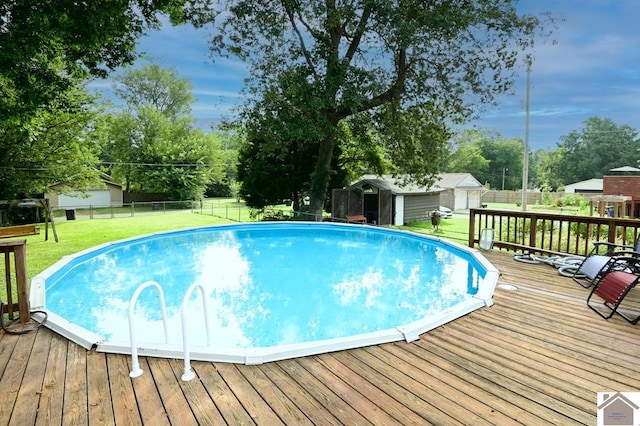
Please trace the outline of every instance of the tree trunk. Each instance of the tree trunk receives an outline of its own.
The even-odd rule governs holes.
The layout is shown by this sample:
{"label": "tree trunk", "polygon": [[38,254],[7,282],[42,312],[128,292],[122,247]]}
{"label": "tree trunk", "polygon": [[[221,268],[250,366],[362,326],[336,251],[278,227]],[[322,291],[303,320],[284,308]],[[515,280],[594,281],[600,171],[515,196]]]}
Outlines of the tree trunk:
{"label": "tree trunk", "polygon": [[330,169],[332,160],[335,141],[333,132],[320,142],[318,159],[312,176],[310,200],[309,212],[313,217],[315,221],[322,221],[324,206],[326,199],[326,195],[330,179]]}
{"label": "tree trunk", "polygon": [[293,192],[292,195],[292,209],[294,213],[294,214],[298,214],[300,211],[300,197],[298,193],[297,192]]}

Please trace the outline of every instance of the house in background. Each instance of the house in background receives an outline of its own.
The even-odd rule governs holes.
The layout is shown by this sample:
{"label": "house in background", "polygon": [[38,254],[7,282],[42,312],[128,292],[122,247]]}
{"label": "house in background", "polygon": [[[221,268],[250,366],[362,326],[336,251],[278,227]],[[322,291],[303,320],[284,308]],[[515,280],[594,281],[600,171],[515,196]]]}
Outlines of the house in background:
{"label": "house in background", "polygon": [[[611,169],[602,179],[602,189],[599,193],[594,190],[590,193],[586,190],[580,191],[590,203],[590,216],[596,213],[601,216],[618,217],[630,217],[635,218],[640,217],[640,169],[628,166]],[[581,182],[565,186],[565,192],[567,192],[566,188],[582,184]],[[598,179],[591,179],[590,181],[598,181]],[[574,192],[578,193],[577,188]]]}
{"label": "house in background", "polygon": [[603,194],[603,179],[597,179],[596,178],[570,184],[565,186],[564,191],[565,193],[586,194]]}
{"label": "house in background", "polygon": [[474,208],[480,208],[482,204],[481,200],[482,196],[487,190],[475,177],[469,173],[445,173],[440,175],[440,179],[436,182],[435,187],[443,189],[440,195],[440,204],[453,210],[464,210]]}
{"label": "house in background", "polygon": [[369,223],[384,225],[392,224],[401,225],[414,221],[423,221],[428,219],[428,213],[438,209],[440,205],[456,210],[481,207],[481,196],[485,189],[471,174],[465,173],[441,174],[439,180],[431,187],[420,186],[414,184],[404,185],[401,180],[388,175],[381,176],[371,175],[365,175],[362,179],[343,189],[334,189],[332,196],[332,216],[340,218],[351,216],[364,215]]}
{"label": "house in background", "polygon": [[110,176],[101,173],[100,179],[102,183],[94,188],[82,190],[71,188],[67,185],[58,184],[50,187],[50,191],[45,194],[45,198],[49,200],[49,205],[55,209],[68,209],[80,207],[106,207],[117,206],[119,207],[123,205],[123,189],[122,185],[112,182]]}

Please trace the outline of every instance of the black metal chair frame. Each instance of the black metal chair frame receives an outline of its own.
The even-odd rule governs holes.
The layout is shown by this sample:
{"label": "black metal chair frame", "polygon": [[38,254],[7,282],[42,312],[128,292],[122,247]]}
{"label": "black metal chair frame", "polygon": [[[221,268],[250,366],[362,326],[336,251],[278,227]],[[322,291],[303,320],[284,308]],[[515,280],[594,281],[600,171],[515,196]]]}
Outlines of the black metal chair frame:
{"label": "black metal chair frame", "polygon": [[[611,261],[604,267],[608,269],[596,278],[594,285],[586,301],[589,307],[604,319],[609,319],[616,313],[630,323],[636,325],[640,320],[640,314],[636,317],[631,317],[618,310],[626,295],[637,285],[640,280],[640,258],[633,256],[621,256],[617,257],[612,257]],[[606,279],[608,275],[615,272],[623,273],[629,276],[629,280],[626,284],[613,303],[605,299],[598,293],[604,285],[609,285]],[[606,315],[592,303],[591,299],[594,294],[603,299],[602,305],[610,311]]]}
{"label": "black metal chair frame", "polygon": [[[604,241],[596,241],[592,250],[585,258],[581,264],[577,266],[571,278],[580,285],[585,288],[591,287],[607,270],[612,265],[608,262],[605,262],[598,273],[592,278],[587,277],[580,273],[581,267],[587,263],[590,258],[596,255],[602,256],[613,257],[626,256],[631,257],[640,258],[640,235],[633,246],[616,244]],[[606,247],[606,251],[603,255],[600,252],[601,247]]]}

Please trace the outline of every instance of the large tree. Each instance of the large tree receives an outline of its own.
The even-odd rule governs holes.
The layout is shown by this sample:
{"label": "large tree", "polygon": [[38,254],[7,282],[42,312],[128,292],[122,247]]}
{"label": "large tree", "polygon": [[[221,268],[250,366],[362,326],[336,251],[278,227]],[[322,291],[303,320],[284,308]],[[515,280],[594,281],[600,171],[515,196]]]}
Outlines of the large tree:
{"label": "large tree", "polygon": [[478,143],[483,157],[489,161],[487,173],[484,178],[484,182],[488,182],[489,186],[494,189],[516,190],[522,188],[524,142],[519,138],[505,138],[496,132],[489,132],[487,137],[480,139]]}
{"label": "large tree", "polygon": [[221,141],[217,135],[205,135],[202,131],[194,129],[190,106],[193,98],[189,81],[180,77],[174,69],[164,69],[155,64],[147,64],[139,68],[128,69],[116,77],[115,91],[124,103],[121,112],[104,121],[105,128],[98,132],[103,140],[103,159],[112,161],[113,178],[125,183],[126,190],[167,193],[174,201],[201,198],[210,182],[221,181],[224,168]]}
{"label": "large tree", "polygon": [[[424,182],[430,181],[438,170],[430,170],[413,156],[438,152],[446,142],[449,124],[466,120],[477,110],[476,103],[493,101],[495,94],[508,90],[519,56],[531,48],[542,23],[540,18],[518,14],[512,0],[457,0],[420,2],[377,0],[318,1],[264,0],[221,0],[217,32],[211,44],[214,55],[233,55],[253,63],[249,92],[258,103],[264,94],[279,88],[282,103],[297,111],[305,133],[304,143],[315,144],[317,155],[311,181],[311,212],[320,217],[325,199],[336,145],[336,132],[341,121],[350,116],[368,113],[388,136],[379,138],[401,170]],[[409,125],[415,117],[420,117],[419,131],[400,127]],[[260,111],[250,105],[244,118]]]}
{"label": "large tree", "polygon": [[51,184],[66,184],[75,188],[89,187],[98,177],[97,165],[99,148],[88,132],[97,115],[97,110],[91,99],[82,88],[65,91],[65,96],[60,98],[46,109],[40,109],[22,120],[20,124],[13,125],[5,122],[5,126],[0,125],[0,199],[12,199],[44,193]]}
{"label": "large tree", "polygon": [[150,28],[158,28],[160,24],[159,15],[165,12],[170,13],[175,22],[194,16],[192,2],[183,0],[116,0],[104,1],[46,0],[11,0],[0,3],[0,119],[28,114],[56,100],[60,94],[76,84],[76,79],[90,75],[103,77],[110,71],[123,64],[132,62],[135,58],[135,44],[140,35]]}
{"label": "large tree", "polygon": [[494,130],[482,130],[468,129],[453,137],[451,144],[451,154],[445,170],[449,172],[465,172],[472,173],[477,179],[488,187],[495,189],[507,189],[511,190],[521,188],[523,165],[523,154],[524,144],[522,140],[518,138],[509,139],[504,137],[498,132]]}
{"label": "large tree", "polygon": [[558,163],[561,157],[561,150],[551,150],[541,149],[532,153],[530,160],[530,166],[529,170],[530,184],[535,188],[540,188],[545,191],[557,191],[563,184],[558,175]]}
{"label": "large tree", "polygon": [[445,171],[451,173],[470,173],[479,180],[484,183],[488,183],[489,166],[491,161],[484,157],[479,142],[484,137],[483,133],[476,130],[468,129],[453,137],[450,148],[451,153],[445,167]]}
{"label": "large tree", "polygon": [[[247,141],[240,150],[238,162],[238,178],[241,182],[240,194],[250,207],[260,208],[279,203],[286,199],[291,199],[293,209],[297,213],[302,211],[302,199],[309,193],[311,186],[309,170],[312,170],[317,158],[317,147],[302,140],[290,140],[280,139],[274,144],[259,137],[272,132],[250,132]],[[337,140],[336,153],[332,167],[332,185],[338,187],[346,186],[366,172],[382,174],[388,170],[384,155],[375,143],[376,137],[371,131],[352,119],[341,123],[336,135]]]}
{"label": "large tree", "polygon": [[636,130],[627,125],[618,125],[610,119],[595,116],[585,120],[583,128],[572,131],[561,138],[562,142],[558,144],[559,158],[556,163],[557,179],[564,184],[568,184],[593,178],[600,178],[613,168],[624,166],[637,166],[639,159],[640,140]]}
{"label": "large tree", "polygon": [[148,29],[159,27],[159,13],[168,12],[176,23],[187,18],[196,20],[207,12],[207,1],[195,6],[191,0],[107,0],[87,1],[63,0],[9,0],[0,3],[0,198],[12,198],[24,193],[31,194],[43,192],[48,184],[72,182],[79,184],[96,172],[94,150],[80,126],[89,124],[92,106],[90,99],[82,93],[84,85],[91,76],[103,76],[120,65],[132,62],[135,57],[136,39]]}

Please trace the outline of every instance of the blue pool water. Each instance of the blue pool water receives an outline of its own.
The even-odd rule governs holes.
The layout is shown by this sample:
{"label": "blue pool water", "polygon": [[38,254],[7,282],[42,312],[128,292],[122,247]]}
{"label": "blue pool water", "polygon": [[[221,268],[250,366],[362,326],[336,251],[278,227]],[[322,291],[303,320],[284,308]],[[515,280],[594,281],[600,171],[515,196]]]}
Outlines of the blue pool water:
{"label": "blue pool water", "polygon": [[[153,280],[163,288],[169,319],[169,343],[179,344],[182,336],[180,310],[186,289],[193,283],[199,283],[204,288],[210,313],[209,318],[214,348],[238,348],[269,347],[340,338],[392,328],[430,317],[475,297],[487,273],[487,267],[472,254],[435,239],[380,228],[327,224],[289,223],[266,223],[219,226],[158,234],[111,244],[83,253],[45,275],[46,309],[80,327],[104,337],[105,341],[129,343],[127,315],[132,294],[143,282]],[[142,292],[134,311],[141,342],[162,343],[164,339],[157,292],[150,288]],[[194,345],[206,345],[203,305],[200,292],[194,291],[189,301],[189,334]]]}

